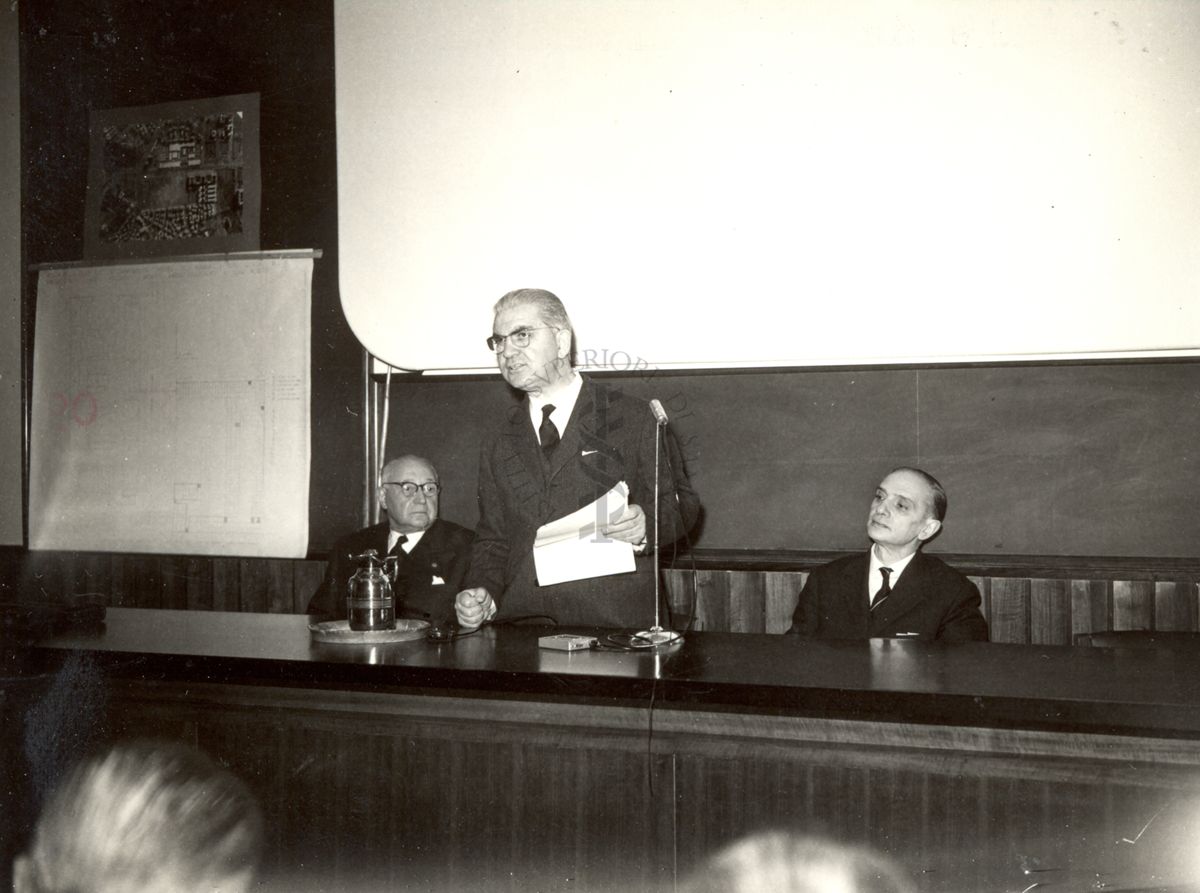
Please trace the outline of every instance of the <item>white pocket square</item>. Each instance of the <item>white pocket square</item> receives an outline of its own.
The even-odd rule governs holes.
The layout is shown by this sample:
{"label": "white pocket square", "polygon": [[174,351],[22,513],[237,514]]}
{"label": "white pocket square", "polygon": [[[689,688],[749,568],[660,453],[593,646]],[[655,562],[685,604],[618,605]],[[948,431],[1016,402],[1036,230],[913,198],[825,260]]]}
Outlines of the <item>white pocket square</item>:
{"label": "white pocket square", "polygon": [[431,585],[444,585],[445,583],[444,579],[437,575],[433,575],[432,578]]}
{"label": "white pocket square", "polygon": [[581,450],[581,457],[585,457],[596,453],[598,450]]}

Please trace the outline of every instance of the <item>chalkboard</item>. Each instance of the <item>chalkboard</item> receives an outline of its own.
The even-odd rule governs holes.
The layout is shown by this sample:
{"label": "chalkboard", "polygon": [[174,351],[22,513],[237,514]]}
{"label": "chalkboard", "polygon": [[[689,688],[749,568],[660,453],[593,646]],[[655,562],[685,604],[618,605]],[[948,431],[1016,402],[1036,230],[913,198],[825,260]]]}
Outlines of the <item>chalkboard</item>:
{"label": "chalkboard", "polygon": [[[1200,544],[1200,362],[1184,361],[1077,364],[1028,364],[613,375],[604,380],[635,395],[660,398],[668,411],[706,511],[694,545],[722,549],[856,549],[864,544],[867,506],[876,483],[893,466],[911,463],[941,479],[950,497],[944,532],[930,545],[931,551],[1031,555],[1194,557]],[[441,515],[471,526],[477,518],[475,495],[478,442],[516,399],[499,378],[393,379],[390,407],[388,455],[409,451],[427,455],[438,465],[446,485]]]}

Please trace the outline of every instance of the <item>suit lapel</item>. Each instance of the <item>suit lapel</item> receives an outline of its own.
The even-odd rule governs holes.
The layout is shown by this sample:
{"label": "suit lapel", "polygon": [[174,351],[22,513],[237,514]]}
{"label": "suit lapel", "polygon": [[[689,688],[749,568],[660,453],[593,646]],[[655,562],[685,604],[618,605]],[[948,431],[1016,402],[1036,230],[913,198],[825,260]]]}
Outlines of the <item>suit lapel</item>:
{"label": "suit lapel", "polygon": [[[538,494],[536,503],[528,503],[531,514],[539,524],[547,520],[551,511],[548,483],[557,476],[579,467],[578,459],[584,448],[602,450],[611,449],[596,432],[602,423],[599,419],[594,385],[584,377],[582,388],[559,444],[547,464],[530,421],[528,400],[524,400],[510,412],[506,439],[511,455],[516,458],[512,464],[517,476],[509,479],[512,492]],[[608,488],[596,483],[593,488],[597,497]]]}
{"label": "suit lapel", "polygon": [[851,626],[865,630],[870,621],[868,614],[867,576],[869,569],[869,556],[863,554],[857,560],[847,563],[842,572],[842,576],[836,589],[840,604],[833,607],[831,613],[835,611],[837,616],[845,617]]}
{"label": "suit lapel", "polygon": [[409,555],[409,560],[413,568],[420,568],[422,573],[427,573],[431,576],[443,574],[444,554],[446,550],[445,535],[445,528],[440,520],[435,520]]}
{"label": "suit lapel", "polygon": [[579,455],[586,438],[585,431],[589,433],[594,430],[595,423],[594,414],[594,401],[590,386],[585,380],[559,444],[555,449],[550,460],[547,476],[548,480],[552,480],[575,458]]}
{"label": "suit lapel", "polygon": [[510,452],[517,460],[515,469],[508,469],[516,472],[509,485],[515,493],[540,493],[544,491],[545,470],[541,450],[529,419],[529,406],[527,398],[510,411],[508,420],[509,424],[505,434]]}
{"label": "suit lapel", "polygon": [[428,562],[428,558],[434,545],[432,541],[436,520],[433,526],[427,529],[418,542],[406,556],[402,563],[409,568],[418,567]]}

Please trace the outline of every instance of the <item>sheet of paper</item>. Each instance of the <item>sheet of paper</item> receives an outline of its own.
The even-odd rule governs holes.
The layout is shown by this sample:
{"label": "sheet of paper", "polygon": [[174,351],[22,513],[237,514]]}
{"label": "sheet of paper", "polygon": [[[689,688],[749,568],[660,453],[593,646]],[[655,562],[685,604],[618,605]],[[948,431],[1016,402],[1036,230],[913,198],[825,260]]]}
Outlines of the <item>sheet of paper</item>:
{"label": "sheet of paper", "polygon": [[310,310],[312,259],[305,257],[127,264],[44,270],[39,279],[33,385],[29,548],[302,558],[307,551],[310,442]]}
{"label": "sheet of paper", "polygon": [[610,539],[599,533],[599,528],[620,518],[628,503],[628,485],[622,480],[596,501],[539,528],[533,551],[538,584],[542,586],[633,571],[635,566],[632,544]]}

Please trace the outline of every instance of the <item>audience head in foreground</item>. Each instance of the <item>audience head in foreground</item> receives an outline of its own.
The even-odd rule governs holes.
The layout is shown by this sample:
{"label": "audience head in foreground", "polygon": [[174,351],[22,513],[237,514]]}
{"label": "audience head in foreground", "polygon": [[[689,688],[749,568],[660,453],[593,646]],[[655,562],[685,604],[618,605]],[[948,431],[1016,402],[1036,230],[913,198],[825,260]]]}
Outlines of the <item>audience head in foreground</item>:
{"label": "audience head in foreground", "polygon": [[763,832],[733,843],[711,856],[680,888],[681,893],[759,893],[766,890],[775,893],[913,893],[915,887],[899,867],[883,856],[867,848],[844,845],[824,839],[783,832]]}
{"label": "audience head in foreground", "polygon": [[208,893],[234,893],[251,889],[262,849],[263,823],[259,805],[244,784],[197,749],[170,742],[137,741],[118,745],[79,764],[53,793],[39,816],[29,850],[14,862],[14,893]]}

